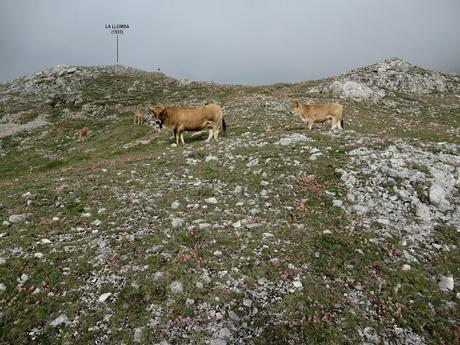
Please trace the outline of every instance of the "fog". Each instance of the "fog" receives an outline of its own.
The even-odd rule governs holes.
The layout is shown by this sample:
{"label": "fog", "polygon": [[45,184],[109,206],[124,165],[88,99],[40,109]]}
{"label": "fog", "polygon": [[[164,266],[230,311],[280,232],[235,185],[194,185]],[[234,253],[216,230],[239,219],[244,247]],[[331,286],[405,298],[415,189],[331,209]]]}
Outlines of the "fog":
{"label": "fog", "polygon": [[0,81],[5,81],[60,64],[81,65],[107,65],[116,63],[116,37],[105,28],[105,24],[129,24],[123,35],[119,35],[119,63],[150,71],[158,70],[174,77],[238,84],[268,84],[278,82],[294,82],[327,77],[392,57],[399,57],[426,68],[449,72],[460,72],[460,46],[459,42],[460,24],[460,1],[456,0],[324,0],[312,1],[288,0],[282,1],[260,0],[199,0],[195,1],[163,0],[105,1],[91,0],[69,1],[41,0],[2,0],[0,4]]}

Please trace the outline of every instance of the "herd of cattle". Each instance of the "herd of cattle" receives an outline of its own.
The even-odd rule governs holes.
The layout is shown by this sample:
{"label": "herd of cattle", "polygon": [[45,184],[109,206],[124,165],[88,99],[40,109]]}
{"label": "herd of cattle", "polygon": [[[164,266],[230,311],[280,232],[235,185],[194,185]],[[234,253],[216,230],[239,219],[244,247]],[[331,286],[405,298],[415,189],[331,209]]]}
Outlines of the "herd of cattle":
{"label": "herd of cattle", "polygon": [[[175,144],[184,143],[183,131],[199,131],[207,128],[209,132],[207,142],[218,137],[221,126],[224,131],[226,130],[226,123],[223,117],[223,110],[218,104],[212,103],[201,106],[188,108],[156,106],[148,109],[150,114],[154,120],[156,125],[159,130],[165,127],[174,132]],[[294,114],[298,114],[307,127],[311,130],[314,124],[331,120],[331,129],[343,129],[343,106],[337,103],[321,104],[306,104],[296,101],[292,101],[290,107],[290,112]],[[141,110],[134,111],[134,123],[142,126],[144,114]],[[86,127],[80,130],[79,140],[83,140],[89,137],[91,133],[90,129]]]}

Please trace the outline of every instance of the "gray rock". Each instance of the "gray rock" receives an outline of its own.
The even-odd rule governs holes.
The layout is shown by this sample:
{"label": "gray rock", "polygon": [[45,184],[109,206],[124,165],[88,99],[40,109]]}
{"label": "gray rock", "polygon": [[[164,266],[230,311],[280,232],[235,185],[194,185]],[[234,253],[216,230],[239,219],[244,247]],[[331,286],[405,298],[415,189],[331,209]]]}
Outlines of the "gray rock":
{"label": "gray rock", "polygon": [[103,303],[107,301],[107,299],[113,294],[110,292],[108,292],[103,294],[98,298],[98,302],[100,303]]}
{"label": "gray rock", "polygon": [[65,314],[61,314],[50,323],[51,326],[53,327],[57,327],[61,325],[61,324],[65,324],[69,323],[69,319],[68,318]]}
{"label": "gray rock", "polygon": [[216,198],[215,197],[211,197],[209,198],[208,198],[204,200],[206,203],[213,204],[217,204],[218,202]]}
{"label": "gray rock", "polygon": [[0,283],[0,293],[6,290],[6,286],[2,283]]}
{"label": "gray rock", "polygon": [[183,219],[179,218],[174,218],[171,220],[171,224],[173,228],[177,228],[183,225],[184,221]]}
{"label": "gray rock", "polygon": [[215,338],[210,341],[210,345],[226,345],[227,343],[224,339],[220,338]]}
{"label": "gray rock", "polygon": [[171,292],[175,294],[178,294],[183,292],[183,286],[181,282],[179,281],[175,281],[171,283],[169,287],[170,287]]}
{"label": "gray rock", "polygon": [[231,335],[231,333],[229,329],[225,327],[221,329],[220,328],[219,334],[219,338],[229,338]]}
{"label": "gray rock", "polygon": [[11,223],[15,223],[24,222],[26,219],[27,215],[25,214],[15,214],[17,215],[13,215],[9,216],[8,221]]}
{"label": "gray rock", "polygon": [[453,277],[449,276],[442,276],[438,284],[439,288],[443,291],[452,291],[454,288],[454,282]]}
{"label": "gray rock", "polygon": [[341,200],[333,200],[333,205],[331,206],[336,207],[338,207],[339,208],[343,206],[343,201]]}
{"label": "gray rock", "polygon": [[277,143],[278,144],[283,146],[295,144],[301,142],[311,141],[313,140],[309,138],[302,134],[298,133],[293,133],[293,134],[286,136],[280,139]]}
{"label": "gray rock", "polygon": [[240,319],[238,315],[234,312],[231,309],[228,313],[229,318],[234,321],[239,321]]}
{"label": "gray rock", "polygon": [[136,327],[134,333],[133,338],[133,342],[135,343],[139,343],[141,342],[142,334],[142,328],[140,327]]}
{"label": "gray rock", "polygon": [[447,193],[445,189],[439,184],[435,183],[431,186],[429,194],[430,202],[434,205],[440,209],[438,210],[444,211],[448,210],[450,208],[450,204],[446,199]]}

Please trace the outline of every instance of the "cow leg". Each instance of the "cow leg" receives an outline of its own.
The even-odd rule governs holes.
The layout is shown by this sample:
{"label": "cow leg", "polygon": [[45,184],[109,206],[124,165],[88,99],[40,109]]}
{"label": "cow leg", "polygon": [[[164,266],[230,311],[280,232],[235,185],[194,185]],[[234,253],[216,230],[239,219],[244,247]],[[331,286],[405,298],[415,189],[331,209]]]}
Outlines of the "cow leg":
{"label": "cow leg", "polygon": [[183,132],[180,133],[180,138],[183,146],[184,145],[185,145],[183,134]]}
{"label": "cow leg", "polygon": [[208,142],[212,139],[213,135],[213,130],[212,128],[208,128],[209,132],[208,137],[206,140],[206,142]]}
{"label": "cow leg", "polygon": [[214,139],[216,140],[218,139],[219,131],[219,125],[217,125],[219,124],[215,125],[213,129],[214,133]]}
{"label": "cow leg", "polygon": [[178,145],[179,143],[179,135],[180,135],[178,130],[176,129],[174,129],[174,139],[176,144]]}

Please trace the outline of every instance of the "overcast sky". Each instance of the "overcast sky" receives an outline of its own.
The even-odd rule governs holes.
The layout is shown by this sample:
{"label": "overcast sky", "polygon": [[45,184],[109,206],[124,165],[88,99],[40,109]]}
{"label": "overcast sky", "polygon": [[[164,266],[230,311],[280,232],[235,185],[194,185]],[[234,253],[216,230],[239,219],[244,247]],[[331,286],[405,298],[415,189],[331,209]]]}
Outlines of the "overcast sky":
{"label": "overcast sky", "polygon": [[174,77],[230,83],[255,84],[267,84],[277,82],[294,82],[336,75],[353,68],[363,66],[392,57],[400,57],[426,68],[450,72],[460,72],[460,0],[224,0],[77,0],[0,0],[0,81],[4,81],[60,64],[85,65],[104,65],[116,63],[116,36],[111,35],[104,25],[129,23],[130,27],[119,39],[119,63],[151,71],[160,68],[162,72]]}

